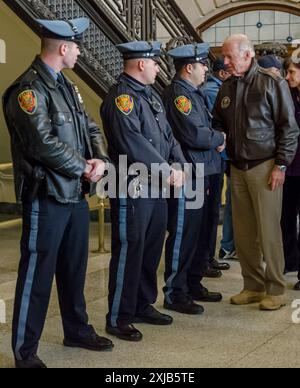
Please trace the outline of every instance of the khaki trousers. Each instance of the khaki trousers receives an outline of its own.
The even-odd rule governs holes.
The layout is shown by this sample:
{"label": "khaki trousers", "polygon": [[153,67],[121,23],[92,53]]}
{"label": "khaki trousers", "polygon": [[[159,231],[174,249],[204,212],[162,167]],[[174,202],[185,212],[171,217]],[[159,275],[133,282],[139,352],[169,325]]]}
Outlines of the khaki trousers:
{"label": "khaki trousers", "polygon": [[246,290],[262,292],[266,291],[268,295],[272,295],[276,296],[283,295],[285,291],[284,266],[284,258],[281,223],[283,189],[279,188],[274,192],[272,192],[268,183],[274,166],[274,160],[270,160],[248,171],[242,171],[232,166],[231,172],[232,188],[233,221],[236,246],[242,269],[242,274],[244,278],[244,289]]}

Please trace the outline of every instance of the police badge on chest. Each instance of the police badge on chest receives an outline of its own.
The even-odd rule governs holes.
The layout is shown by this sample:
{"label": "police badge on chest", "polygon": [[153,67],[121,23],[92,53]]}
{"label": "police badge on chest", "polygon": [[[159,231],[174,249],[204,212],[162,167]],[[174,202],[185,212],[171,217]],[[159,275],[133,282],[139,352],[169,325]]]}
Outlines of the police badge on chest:
{"label": "police badge on chest", "polygon": [[142,191],[142,185],[139,178],[135,178],[130,182],[128,190],[129,197],[133,199],[137,199],[141,197]]}
{"label": "police badge on chest", "polygon": [[79,101],[82,106],[84,103],[83,99],[81,95],[78,87],[76,86],[78,85],[74,85],[74,89]]}

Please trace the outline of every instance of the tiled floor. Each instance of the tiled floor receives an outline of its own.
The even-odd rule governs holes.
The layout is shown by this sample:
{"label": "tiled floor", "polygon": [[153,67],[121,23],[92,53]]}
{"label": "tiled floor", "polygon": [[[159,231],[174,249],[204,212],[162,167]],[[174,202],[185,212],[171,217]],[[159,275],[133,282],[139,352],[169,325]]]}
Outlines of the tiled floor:
{"label": "tiled floor", "polygon": [[[224,274],[223,278],[218,280],[206,280],[204,284],[212,290],[223,291],[224,301],[219,304],[205,304],[206,313],[199,317],[191,317],[174,313],[174,325],[169,327],[153,327],[145,325],[138,326],[145,336],[143,342],[133,344],[115,340],[115,350],[111,353],[94,353],[82,350],[65,349],[62,345],[62,331],[55,290],[53,294],[46,325],[42,339],[39,354],[49,367],[67,368],[72,367],[112,368],[157,367],[169,368],[206,367],[300,367],[300,326],[292,322],[292,301],[300,297],[299,293],[290,290],[296,281],[295,274],[287,276],[289,286],[287,307],[278,312],[260,312],[257,305],[242,307],[230,306],[229,301],[230,296],[240,291],[242,284],[239,263],[232,263],[232,270]],[[13,367],[13,359],[10,348],[11,319],[18,258],[18,250],[20,227],[1,231],[0,266],[0,300],[6,301],[7,313],[7,324],[0,324],[0,368]],[[99,333],[104,334],[109,255],[91,254],[86,287],[86,297],[91,321]],[[91,230],[91,251],[97,247],[97,226],[93,224]],[[162,310],[163,297],[161,293],[156,307]],[[162,282],[163,264],[159,272],[160,288],[163,286]],[[107,230],[107,246],[109,246],[109,230]]]}

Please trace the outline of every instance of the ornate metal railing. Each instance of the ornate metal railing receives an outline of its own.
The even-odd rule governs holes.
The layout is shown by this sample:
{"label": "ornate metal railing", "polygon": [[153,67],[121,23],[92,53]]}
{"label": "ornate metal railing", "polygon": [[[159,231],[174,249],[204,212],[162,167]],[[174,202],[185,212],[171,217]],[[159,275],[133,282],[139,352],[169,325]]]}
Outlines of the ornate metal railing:
{"label": "ornate metal railing", "polygon": [[[81,58],[76,69],[79,74],[99,95],[103,97],[122,71],[123,62],[120,54],[115,47],[116,44],[132,40],[144,40],[148,41],[157,39],[158,30],[162,29],[168,34],[170,39],[180,36],[200,42],[200,37],[185,17],[174,0],[4,0],[8,6],[14,10],[34,31],[38,33],[38,27],[33,19],[40,18],[52,19],[73,18],[85,16],[90,17],[91,25],[85,36]],[[161,66],[161,71],[157,85],[158,90],[163,89],[170,79],[170,70],[168,61],[164,59]]]}
{"label": "ornate metal railing", "polygon": [[127,34],[130,39],[143,40],[147,40],[157,39],[157,24],[160,23],[165,29],[169,33],[170,37],[187,36],[192,36],[196,41],[200,40],[199,36],[195,30],[188,21],[174,0],[94,0],[107,16],[117,23],[118,26]]}

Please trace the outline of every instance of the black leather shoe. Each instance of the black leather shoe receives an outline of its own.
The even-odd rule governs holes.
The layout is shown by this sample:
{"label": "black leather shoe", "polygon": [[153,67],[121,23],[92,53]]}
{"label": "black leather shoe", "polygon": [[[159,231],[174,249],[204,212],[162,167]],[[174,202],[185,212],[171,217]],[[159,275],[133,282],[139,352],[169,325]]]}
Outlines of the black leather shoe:
{"label": "black leather shoe", "polygon": [[223,274],[222,273],[220,270],[217,270],[210,267],[207,267],[203,274],[203,277],[212,278],[221,278]]}
{"label": "black leather shoe", "polygon": [[298,272],[298,268],[296,267],[292,268],[292,267],[290,268],[285,268],[284,272],[284,276],[285,275],[289,273],[291,273]]}
{"label": "black leather shoe", "polygon": [[194,290],[190,292],[190,296],[194,299],[192,300],[203,302],[214,303],[221,302],[223,298],[221,293],[216,293],[210,292],[205,288],[204,288],[200,290]]}
{"label": "black leather shoe", "polygon": [[47,366],[39,359],[37,355],[34,355],[25,360],[19,361],[20,360],[15,360],[15,363],[16,369],[47,369]]}
{"label": "black leather shoe", "polygon": [[106,332],[111,335],[115,336],[120,339],[123,340],[133,342],[137,342],[141,341],[143,338],[143,334],[132,325],[123,325],[115,328],[111,326],[107,325],[106,328]]}
{"label": "black leather shoe", "polygon": [[221,263],[216,260],[214,260],[210,263],[210,267],[215,270],[223,271],[227,271],[230,270],[231,266],[227,263]]}
{"label": "black leather shoe", "polygon": [[300,281],[294,286],[294,290],[296,291],[300,291]]}
{"label": "black leather shoe", "polygon": [[171,304],[165,301],[164,303],[164,307],[167,311],[168,310],[174,311],[182,314],[191,315],[202,315],[204,312],[204,308],[201,306],[195,303],[192,299],[189,298],[183,301],[177,301]]}
{"label": "black leather shoe", "polygon": [[98,352],[105,351],[111,351],[114,347],[113,343],[109,339],[102,337],[98,336],[96,333],[92,333],[89,337],[75,340],[68,339],[64,339],[64,343],[63,341],[64,346],[72,348],[80,348]]}
{"label": "black leather shoe", "polygon": [[149,306],[147,310],[143,313],[141,314],[137,314],[135,318],[134,319],[133,323],[146,323],[152,325],[162,326],[171,325],[173,322],[173,318],[170,316],[163,314],[156,310],[153,306]]}

